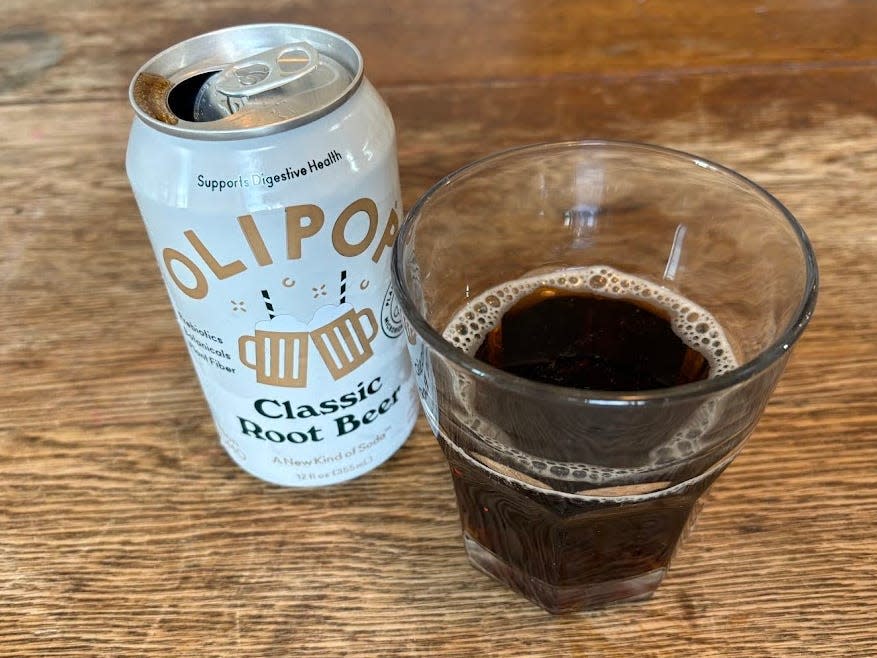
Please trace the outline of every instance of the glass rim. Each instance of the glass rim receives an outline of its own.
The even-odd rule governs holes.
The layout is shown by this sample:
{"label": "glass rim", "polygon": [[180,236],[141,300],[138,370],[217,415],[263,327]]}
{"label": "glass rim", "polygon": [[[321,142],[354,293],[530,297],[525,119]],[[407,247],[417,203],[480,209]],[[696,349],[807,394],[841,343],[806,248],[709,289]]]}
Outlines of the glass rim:
{"label": "glass rim", "polygon": [[[398,301],[408,322],[412,324],[417,334],[435,351],[476,378],[532,398],[604,406],[639,406],[660,404],[704,396],[727,390],[760,374],[788,352],[803,332],[812,316],[818,292],[818,268],[811,242],[797,219],[776,197],[752,180],[729,168],[684,151],[640,142],[590,139],[537,143],[514,147],[489,154],[451,172],[430,187],[418,200],[407,214],[394,242],[391,271]],[[474,358],[451,344],[422,315],[411,297],[404,277],[402,252],[404,243],[414,226],[425,205],[444,187],[486,166],[518,155],[577,149],[593,149],[597,148],[638,151],[667,156],[679,162],[686,161],[692,165],[710,170],[720,176],[740,183],[766,201],[784,217],[796,237],[804,259],[806,280],[802,297],[790,321],[778,338],[763,349],[753,358],[728,372],[711,378],[677,386],[631,392],[571,388],[529,380],[506,372]]]}

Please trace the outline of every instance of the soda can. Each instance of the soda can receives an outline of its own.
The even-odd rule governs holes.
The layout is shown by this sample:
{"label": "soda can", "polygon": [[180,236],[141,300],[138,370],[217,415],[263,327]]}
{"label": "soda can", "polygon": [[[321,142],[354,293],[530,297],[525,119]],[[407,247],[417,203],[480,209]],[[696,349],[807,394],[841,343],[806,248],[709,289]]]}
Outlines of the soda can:
{"label": "soda can", "polygon": [[389,271],[392,243],[402,218],[394,126],[388,108],[363,73],[363,59],[354,44],[335,33],[302,25],[262,24],[228,28],[188,39],[154,56],[135,74],[128,92],[135,113],[126,158],[127,173],[184,338],[223,446],[242,469],[264,480],[284,486],[325,486],[362,475],[386,460],[407,440],[419,409]]}

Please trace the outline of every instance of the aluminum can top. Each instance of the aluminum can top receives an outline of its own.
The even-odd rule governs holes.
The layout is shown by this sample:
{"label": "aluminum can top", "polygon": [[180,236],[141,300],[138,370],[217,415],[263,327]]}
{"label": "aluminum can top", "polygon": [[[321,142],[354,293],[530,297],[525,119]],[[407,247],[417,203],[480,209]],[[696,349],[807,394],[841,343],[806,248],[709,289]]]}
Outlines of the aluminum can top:
{"label": "aluminum can top", "polygon": [[343,36],[315,27],[290,24],[254,24],[223,29],[197,36],[170,47],[145,63],[134,76],[129,88],[129,99],[138,117],[157,130],[188,139],[217,140],[250,138],[279,132],[308,123],[340,106],[357,88],[363,79],[363,59],[357,48]]}

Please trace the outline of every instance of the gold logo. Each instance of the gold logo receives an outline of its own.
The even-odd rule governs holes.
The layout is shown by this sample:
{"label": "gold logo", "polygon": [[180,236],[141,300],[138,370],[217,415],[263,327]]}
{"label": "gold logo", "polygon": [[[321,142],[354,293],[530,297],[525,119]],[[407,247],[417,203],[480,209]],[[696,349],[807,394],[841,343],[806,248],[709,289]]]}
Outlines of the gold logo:
{"label": "gold logo", "polygon": [[240,336],[238,341],[239,357],[242,364],[255,371],[257,382],[274,386],[302,388],[307,386],[309,342],[313,341],[322,360],[332,377],[337,380],[351,373],[370,359],[373,355],[372,343],[378,333],[379,327],[374,314],[368,307],[357,312],[349,303],[339,306],[325,307],[315,314],[315,321],[320,323],[327,314],[341,312],[309,332],[303,324],[289,316],[279,316],[267,322],[259,323],[253,334]]}
{"label": "gold logo", "polygon": [[368,360],[373,354],[371,343],[378,333],[378,324],[372,311],[367,308],[357,312],[351,308],[336,319],[310,332],[311,337],[319,353],[333,378],[337,380],[350,373]]}
{"label": "gold logo", "polygon": [[[305,387],[307,383],[308,349],[309,333],[302,331],[281,331],[256,328],[254,336],[245,335],[240,337],[238,342],[240,359],[243,365],[255,370],[257,382],[270,385],[297,388]],[[254,359],[250,359],[248,352],[251,344],[254,349]]]}

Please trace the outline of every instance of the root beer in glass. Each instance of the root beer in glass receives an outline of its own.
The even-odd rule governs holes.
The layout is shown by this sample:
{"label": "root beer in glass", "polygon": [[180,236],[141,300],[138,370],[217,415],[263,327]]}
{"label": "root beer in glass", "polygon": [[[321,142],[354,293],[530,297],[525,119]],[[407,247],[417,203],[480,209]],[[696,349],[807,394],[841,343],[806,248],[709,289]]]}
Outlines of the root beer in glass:
{"label": "root beer in glass", "polygon": [[389,261],[401,214],[394,125],[387,107],[363,73],[361,53],[346,38],[315,27],[267,23],[229,28],[188,39],[151,58],[136,74],[128,91],[135,114],[127,152],[127,171],[179,323],[224,448],[241,467],[264,480],[287,486],[323,486],[360,476],[389,458],[409,436],[418,410],[409,361],[405,351],[400,313],[390,284]]}
{"label": "root beer in glass", "polygon": [[814,307],[817,287],[816,261],[802,227],[774,197],[740,175],[691,155],[646,145],[606,142],[574,142],[521,148],[489,157],[444,178],[418,202],[401,230],[394,253],[394,277],[424,411],[449,462],[462,524],[464,544],[472,564],[553,613],[651,597],[663,578],[680,541],[695,520],[700,498],[737,454],[754,427]]}

